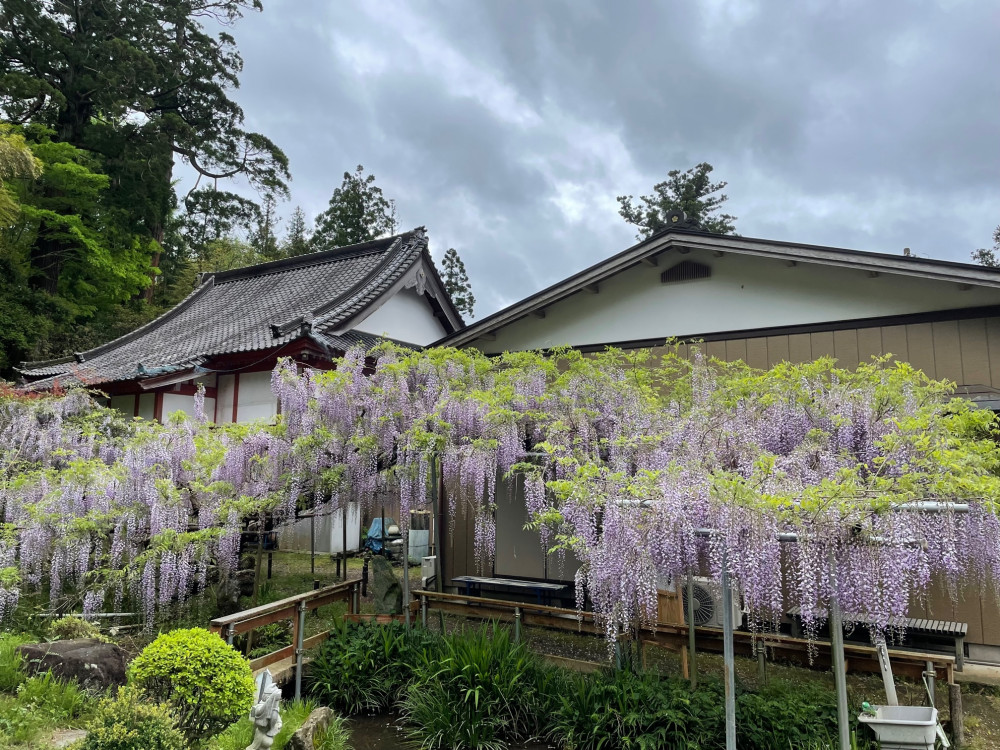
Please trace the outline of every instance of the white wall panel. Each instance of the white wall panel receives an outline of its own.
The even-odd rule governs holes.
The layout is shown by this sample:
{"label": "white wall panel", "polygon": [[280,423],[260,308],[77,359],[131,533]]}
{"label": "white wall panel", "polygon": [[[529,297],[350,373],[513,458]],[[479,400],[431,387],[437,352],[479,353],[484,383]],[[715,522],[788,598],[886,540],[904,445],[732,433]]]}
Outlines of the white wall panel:
{"label": "white wall panel", "polygon": [[271,371],[262,371],[249,373],[240,373],[239,379],[237,417],[236,421],[242,423],[259,419],[271,419],[277,414],[277,401],[271,390]]}
{"label": "white wall panel", "polygon": [[377,335],[383,335],[399,341],[423,346],[432,343],[445,335],[446,331],[440,321],[436,318],[426,297],[417,294],[414,289],[403,289],[354,327],[357,330]]}
{"label": "white wall panel", "polygon": [[155,418],[155,393],[143,393],[138,395],[139,403],[139,407],[138,416],[144,419],[151,420]]}
{"label": "white wall panel", "polygon": [[[957,283],[886,274],[871,279],[865,271],[801,262],[792,268],[774,259],[728,254],[720,258],[696,251],[683,255],[671,251],[661,256],[657,267],[639,265],[599,284],[599,293],[579,292],[546,308],[543,320],[528,316],[497,330],[497,341],[477,341],[473,344],[488,352],[544,348],[561,345],[583,345],[839,321],[1000,304],[1000,290],[978,287],[963,290]],[[692,260],[712,267],[711,278],[661,284],[660,273],[680,262]]]}
{"label": "white wall panel", "polygon": [[218,405],[216,421],[221,424],[230,423],[233,421],[233,408],[236,376],[233,374],[225,374],[218,377]]}
{"label": "white wall panel", "polygon": [[[164,422],[168,421],[170,415],[177,411],[182,411],[192,418],[195,418],[194,396],[190,396],[176,393],[163,393],[162,420]],[[215,408],[215,399],[211,398],[205,398],[204,408],[205,416],[210,420]]]}
{"label": "white wall panel", "polygon": [[130,394],[126,395],[117,395],[111,397],[108,405],[113,409],[120,411],[128,417],[133,417],[135,412],[135,394]]}

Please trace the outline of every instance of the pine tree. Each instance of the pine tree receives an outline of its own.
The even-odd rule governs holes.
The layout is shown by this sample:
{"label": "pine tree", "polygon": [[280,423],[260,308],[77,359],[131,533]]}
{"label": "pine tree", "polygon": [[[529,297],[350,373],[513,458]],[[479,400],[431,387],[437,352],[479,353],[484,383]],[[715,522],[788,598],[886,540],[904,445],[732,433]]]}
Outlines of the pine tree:
{"label": "pine tree", "polygon": [[282,247],[283,253],[285,257],[297,256],[310,252],[310,239],[307,227],[306,218],[302,208],[297,206],[290,217],[286,234]]}
{"label": "pine tree", "polygon": [[686,171],[671,170],[666,181],[656,184],[652,195],[640,197],[641,205],[633,205],[633,196],[617,196],[620,207],[619,213],[629,223],[639,227],[638,239],[645,239],[667,227],[666,217],[668,213],[679,210],[685,212],[688,219],[698,223],[705,231],[722,234],[734,234],[736,217],[728,214],[712,215],[719,210],[728,198],[725,194],[713,195],[727,186],[726,182],[712,183],[708,176],[714,169],[709,163],[702,163]]}
{"label": "pine tree", "polygon": [[443,279],[446,291],[450,296],[458,311],[470,318],[474,318],[474,310],[475,300],[464,263],[455,249],[451,247],[446,253],[443,259]]}
{"label": "pine tree", "polygon": [[325,250],[365,242],[394,233],[396,228],[395,203],[387,198],[376,184],[374,175],[365,175],[363,166],[359,164],[354,173],[344,172],[342,186],[335,190],[329,202],[329,208],[316,218],[316,229],[311,240],[312,250]]}

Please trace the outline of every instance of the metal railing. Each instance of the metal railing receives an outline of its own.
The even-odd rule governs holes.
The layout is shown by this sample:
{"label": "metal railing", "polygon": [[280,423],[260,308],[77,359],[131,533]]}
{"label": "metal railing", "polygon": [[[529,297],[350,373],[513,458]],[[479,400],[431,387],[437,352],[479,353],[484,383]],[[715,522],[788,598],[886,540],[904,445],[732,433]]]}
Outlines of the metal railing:
{"label": "metal railing", "polygon": [[295,698],[301,698],[303,656],[305,651],[321,643],[329,637],[330,630],[305,638],[305,620],[307,612],[338,601],[347,601],[349,614],[358,614],[360,603],[360,580],[351,580],[290,597],[212,620],[209,629],[218,634],[232,645],[236,636],[264,626],[287,620],[292,622],[292,644],[250,661],[251,668],[256,671],[294,656],[295,684]]}

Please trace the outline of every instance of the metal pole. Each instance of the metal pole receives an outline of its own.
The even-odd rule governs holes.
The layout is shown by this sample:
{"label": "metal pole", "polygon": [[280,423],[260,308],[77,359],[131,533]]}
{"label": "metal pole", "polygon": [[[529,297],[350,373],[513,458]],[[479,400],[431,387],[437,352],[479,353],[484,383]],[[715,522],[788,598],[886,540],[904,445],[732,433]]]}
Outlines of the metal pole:
{"label": "metal pole", "polygon": [[687,593],[688,646],[689,652],[689,669],[691,688],[697,689],[696,643],[696,638],[694,614],[693,577],[689,570],[686,583]]}
{"label": "metal pole", "polygon": [[295,654],[296,663],[295,672],[295,699],[300,700],[301,696],[303,657],[303,651],[306,611],[306,602],[300,601],[298,605],[298,627],[296,635]]}
{"label": "metal pole", "polygon": [[733,636],[734,626],[732,612],[732,593],[729,576],[727,554],[723,550],[722,559],[722,598],[724,641],[724,665],[726,733],[726,750],[736,750],[735,672]]}
{"label": "metal pole", "polygon": [[226,638],[228,645],[232,646],[234,641],[235,635],[235,625],[230,623],[227,627],[227,632]]}
{"label": "metal pole", "polygon": [[315,579],[315,511],[310,517],[310,525],[311,547],[311,558],[310,562],[311,568],[311,576]]}
{"label": "metal pole", "polygon": [[832,657],[837,696],[837,704],[839,739],[840,750],[851,750],[850,741],[846,680],[846,670],[843,639],[843,625],[840,607],[837,597],[837,574],[834,553],[831,549],[830,554],[831,579],[830,623]]}
{"label": "metal pole", "polygon": [[514,612],[514,616],[515,620],[514,623],[515,627],[514,632],[514,637],[515,643],[520,642],[521,638],[521,619],[522,615],[520,607],[515,607]]}
{"label": "metal pole", "polygon": [[347,563],[347,521],[348,517],[347,510],[347,500],[343,501],[342,516],[342,541],[343,579],[344,581],[348,580]]}
{"label": "metal pole", "polygon": [[936,675],[933,661],[926,661],[924,674],[926,681],[928,695],[931,707],[936,707],[935,683]]}
{"label": "metal pole", "polygon": [[427,627],[427,601],[426,596],[421,596],[421,617],[422,627],[426,629]]}
{"label": "metal pole", "polygon": [[409,527],[402,535],[403,541],[403,562],[402,567],[403,587],[403,599],[404,619],[405,627],[409,630],[410,624],[410,611],[409,604],[410,600],[409,587],[409,558],[408,545]]}
{"label": "metal pole", "polygon": [[440,594],[443,590],[441,555],[440,513],[441,505],[440,489],[438,477],[438,458],[435,454],[431,459],[430,468],[431,498],[434,529],[435,581],[435,590]]}
{"label": "metal pole", "polygon": [[876,652],[878,659],[887,699],[886,705],[893,706],[899,705],[886,644],[884,640],[880,640],[876,645]]}

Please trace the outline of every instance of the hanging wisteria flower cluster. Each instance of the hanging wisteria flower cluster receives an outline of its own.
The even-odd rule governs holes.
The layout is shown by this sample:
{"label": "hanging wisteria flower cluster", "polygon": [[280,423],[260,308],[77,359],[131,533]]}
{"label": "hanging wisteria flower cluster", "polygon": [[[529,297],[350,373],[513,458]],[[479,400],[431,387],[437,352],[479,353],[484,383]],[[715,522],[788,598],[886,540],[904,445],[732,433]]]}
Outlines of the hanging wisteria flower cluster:
{"label": "hanging wisteria flower cluster", "polygon": [[[699,573],[718,578],[726,565],[755,627],[762,627],[795,605],[812,631],[835,599],[847,617],[881,632],[892,626],[937,574],[950,584],[1000,579],[1000,525],[995,514],[1000,460],[992,414],[948,398],[948,389],[904,365],[878,361],[846,372],[827,360],[760,371],[669,351],[664,357],[615,351],[588,356],[570,350],[485,357],[475,352],[440,349],[416,352],[385,344],[371,351],[351,350],[324,373],[281,361],[271,376],[281,415],[273,424],[216,426],[182,417],[164,426],[119,418],[81,393],[36,399],[0,394],[0,605],[8,613],[25,590],[45,591],[52,602],[73,594],[91,611],[130,596],[149,620],[202,589],[211,576],[224,576],[237,567],[240,533],[248,520],[282,522],[304,509],[337,508],[349,500],[374,508],[388,495],[398,501],[404,537],[412,510],[426,509],[439,478],[450,523],[469,517],[479,564],[488,572],[497,543],[497,492],[509,492],[522,474],[526,515],[546,549],[559,551],[576,567],[578,602],[588,598],[609,632],[655,617],[658,581]],[[931,514],[906,510],[928,500],[943,512]]]}

